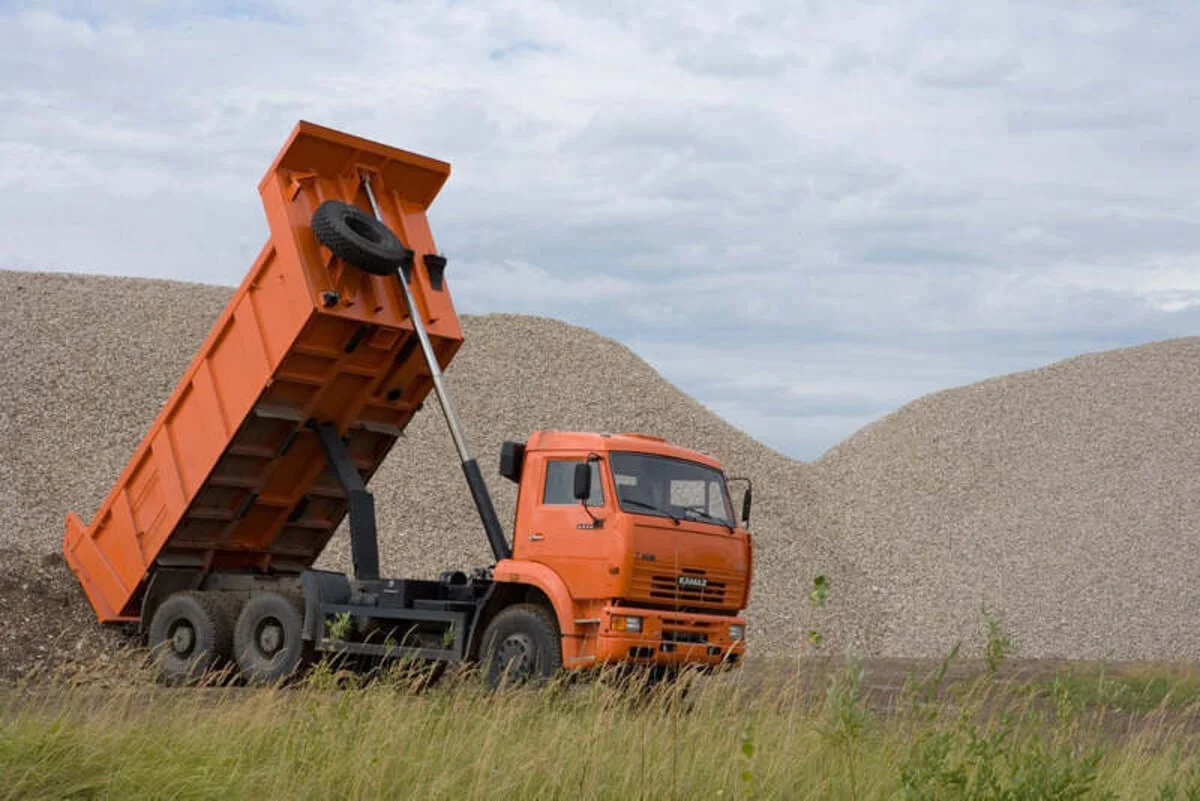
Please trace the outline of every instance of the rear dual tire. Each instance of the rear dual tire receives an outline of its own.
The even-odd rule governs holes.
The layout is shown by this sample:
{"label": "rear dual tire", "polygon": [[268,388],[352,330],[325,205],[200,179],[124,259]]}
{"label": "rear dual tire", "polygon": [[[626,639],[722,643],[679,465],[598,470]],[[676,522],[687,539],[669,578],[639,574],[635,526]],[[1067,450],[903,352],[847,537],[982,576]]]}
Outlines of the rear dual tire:
{"label": "rear dual tire", "polygon": [[233,628],[228,608],[217,595],[197,591],[186,591],[172,594],[156,610],[152,618],[148,634],[152,658],[157,661],[160,680],[168,684],[181,684],[197,681],[208,671],[221,667],[227,660],[231,651]]}
{"label": "rear dual tire", "polygon": [[303,615],[298,600],[275,592],[256,593],[237,611],[226,596],[216,592],[184,591],[169,596],[153,614],[148,633],[152,657],[157,662],[160,680],[171,685],[194,683],[207,673],[224,667],[232,658],[244,680],[256,684],[273,684],[289,678],[303,663],[306,650],[303,640]]}
{"label": "rear dual tire", "polygon": [[242,676],[249,682],[256,684],[274,684],[290,678],[304,661],[305,647],[303,640],[303,617],[298,601],[275,592],[264,592],[252,596],[241,609],[233,635],[233,654]]}

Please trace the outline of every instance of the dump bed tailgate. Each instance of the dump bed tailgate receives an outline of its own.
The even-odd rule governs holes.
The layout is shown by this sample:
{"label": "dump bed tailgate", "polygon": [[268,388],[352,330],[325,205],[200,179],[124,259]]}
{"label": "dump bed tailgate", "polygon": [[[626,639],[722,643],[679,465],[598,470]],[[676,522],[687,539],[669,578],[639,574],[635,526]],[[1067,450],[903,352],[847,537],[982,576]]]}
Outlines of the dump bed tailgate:
{"label": "dump bed tailgate", "polygon": [[157,566],[296,573],[313,563],[346,513],[345,495],[329,468],[309,421],[332,422],[343,435],[360,472],[368,481],[432,388],[396,276],[372,276],[337,259],[313,237],[311,212],[324,200],[339,199],[371,210],[360,182],[369,173],[384,221],[416,255],[407,279],[442,367],[449,364],[463,338],[425,213],[450,172],[447,164],[304,122],[299,124],[259,185],[271,236],[90,524],[69,514],[63,550],[102,622],[137,620],[144,585]]}

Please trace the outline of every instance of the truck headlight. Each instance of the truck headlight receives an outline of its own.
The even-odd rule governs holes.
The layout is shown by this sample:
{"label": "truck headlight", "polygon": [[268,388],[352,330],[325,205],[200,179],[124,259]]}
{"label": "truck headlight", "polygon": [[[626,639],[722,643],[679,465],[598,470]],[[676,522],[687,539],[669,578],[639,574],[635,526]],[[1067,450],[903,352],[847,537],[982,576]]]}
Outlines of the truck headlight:
{"label": "truck headlight", "polygon": [[745,629],[744,625],[738,624],[734,624],[729,626],[729,638],[734,641],[740,641],[744,639]]}
{"label": "truck headlight", "polygon": [[616,631],[632,633],[641,633],[643,629],[643,618],[636,616],[615,616],[612,621],[612,629]]}

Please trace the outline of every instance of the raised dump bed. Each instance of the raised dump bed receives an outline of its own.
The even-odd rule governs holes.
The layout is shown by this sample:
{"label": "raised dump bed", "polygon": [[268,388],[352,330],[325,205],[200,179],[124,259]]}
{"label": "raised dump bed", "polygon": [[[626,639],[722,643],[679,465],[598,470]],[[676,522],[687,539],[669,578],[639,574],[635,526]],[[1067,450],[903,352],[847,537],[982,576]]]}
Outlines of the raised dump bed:
{"label": "raised dump bed", "polygon": [[369,176],[382,220],[416,256],[404,274],[441,366],[449,364],[462,342],[462,334],[425,213],[450,173],[448,164],[305,122],[299,123],[258,187],[271,231],[268,241],[89,525],[74,514],[67,515],[64,552],[102,623],[137,621],[148,580],[157,568],[187,568],[201,572],[250,571],[259,574],[296,575],[314,562],[347,512],[347,497],[309,421],[327,423],[341,435],[360,475],[368,481],[433,387],[397,277],[358,270],[332,255],[315,237],[310,219],[322,201],[341,200],[372,212],[362,179]]}

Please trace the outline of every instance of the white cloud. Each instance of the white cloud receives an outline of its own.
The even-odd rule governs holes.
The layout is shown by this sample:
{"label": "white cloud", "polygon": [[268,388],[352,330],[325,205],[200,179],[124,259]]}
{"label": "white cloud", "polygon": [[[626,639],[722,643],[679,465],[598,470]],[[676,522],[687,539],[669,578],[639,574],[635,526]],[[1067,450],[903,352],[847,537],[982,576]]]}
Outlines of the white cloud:
{"label": "white cloud", "polygon": [[1156,311],[1172,313],[1200,306],[1200,249],[1185,253],[1147,253],[1143,264],[1125,267],[1113,267],[1102,269],[1076,264],[1063,265],[1038,277],[1035,284],[1038,288],[1064,293],[1081,292],[1103,292],[1138,300]]}
{"label": "white cloud", "polygon": [[[452,161],[455,173],[431,212],[437,242],[451,255],[455,296],[468,311],[522,311],[562,316],[632,342],[688,390],[792,453],[813,456],[859,421],[921,392],[1087,349],[1195,331],[1200,301],[1195,266],[1200,247],[1200,119],[1194,78],[1199,20],[1187,3],[978,3],[896,2],[695,4],[518,0],[474,7],[450,1],[272,0],[251,3],[53,1],[4,6],[0,17],[0,265],[148,275],[235,284],[267,235],[254,186],[295,120],[310,119]],[[709,363],[737,368],[742,381],[715,381],[693,368]],[[690,345],[686,358],[662,355],[682,342]]]}
{"label": "white cloud", "polygon": [[549,304],[608,303],[624,298],[637,297],[640,287],[632,281],[605,275],[583,275],[561,276],[535,265],[519,261],[507,260],[499,263],[467,262],[455,265],[454,291],[457,303],[465,309],[482,311],[506,308],[512,311],[527,309],[541,309]]}

